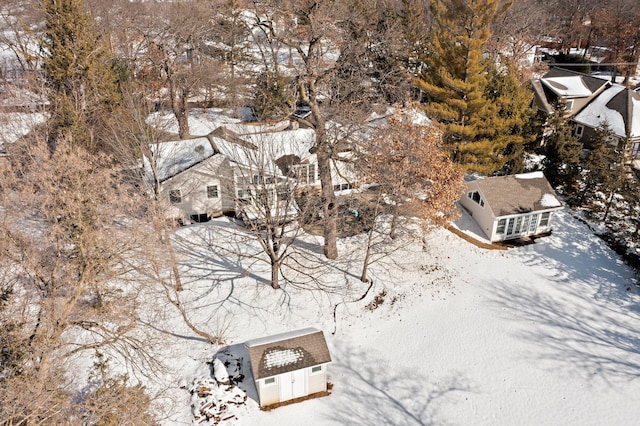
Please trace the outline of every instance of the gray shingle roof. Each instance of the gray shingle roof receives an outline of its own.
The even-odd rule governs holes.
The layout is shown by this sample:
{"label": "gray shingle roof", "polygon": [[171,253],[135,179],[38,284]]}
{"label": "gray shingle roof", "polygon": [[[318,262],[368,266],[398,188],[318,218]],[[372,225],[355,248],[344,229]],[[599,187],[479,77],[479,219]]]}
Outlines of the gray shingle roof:
{"label": "gray shingle roof", "polygon": [[541,172],[534,172],[525,174],[493,177],[475,180],[474,182],[497,217],[522,213],[544,210],[561,207],[561,204],[554,190]]}
{"label": "gray shingle roof", "polygon": [[321,364],[331,362],[331,357],[322,331],[314,328],[304,329],[247,341],[245,345],[249,352],[252,373],[255,380]]}

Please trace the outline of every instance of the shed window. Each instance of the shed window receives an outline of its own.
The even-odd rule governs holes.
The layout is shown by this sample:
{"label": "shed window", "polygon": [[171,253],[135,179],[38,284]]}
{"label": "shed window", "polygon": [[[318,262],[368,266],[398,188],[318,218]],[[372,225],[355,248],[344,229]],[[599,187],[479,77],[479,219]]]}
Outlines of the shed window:
{"label": "shed window", "polygon": [[275,377],[272,377],[265,379],[264,382],[265,385],[271,385],[276,383],[276,379]]}
{"label": "shed window", "polygon": [[505,220],[504,218],[499,220],[497,225],[496,234],[504,234],[506,225],[506,218]]}
{"label": "shed window", "polygon": [[322,366],[320,365],[318,366],[316,366],[312,367],[311,372],[312,373],[318,373],[322,371]]}
{"label": "shed window", "polygon": [[484,201],[481,197],[478,191],[473,191],[475,192],[468,192],[467,196],[471,199],[482,207],[484,207],[485,203]]}
{"label": "shed window", "polygon": [[546,213],[542,213],[540,221],[539,226],[548,226],[550,218],[550,212],[544,212]]}
{"label": "shed window", "polygon": [[218,186],[216,185],[210,185],[212,186],[207,186],[207,198],[217,198],[219,197],[219,193]]}
{"label": "shed window", "polygon": [[178,190],[170,190],[169,193],[169,199],[170,203],[175,204],[181,203],[182,201],[181,192],[178,188]]}

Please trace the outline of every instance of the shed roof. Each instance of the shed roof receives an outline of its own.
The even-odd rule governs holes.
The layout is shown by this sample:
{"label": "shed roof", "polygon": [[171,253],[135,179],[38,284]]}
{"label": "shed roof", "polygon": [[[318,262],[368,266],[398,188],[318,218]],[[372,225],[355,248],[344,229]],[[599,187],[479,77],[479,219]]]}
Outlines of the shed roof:
{"label": "shed roof", "polygon": [[489,206],[497,217],[536,211],[556,209],[562,206],[555,192],[541,171],[530,173],[484,178],[473,181],[481,192]]}
{"label": "shed roof", "polygon": [[273,376],[300,369],[331,362],[331,357],[322,331],[315,328],[306,328],[300,330],[269,336],[248,341],[245,344],[249,352],[252,372],[255,380]]}

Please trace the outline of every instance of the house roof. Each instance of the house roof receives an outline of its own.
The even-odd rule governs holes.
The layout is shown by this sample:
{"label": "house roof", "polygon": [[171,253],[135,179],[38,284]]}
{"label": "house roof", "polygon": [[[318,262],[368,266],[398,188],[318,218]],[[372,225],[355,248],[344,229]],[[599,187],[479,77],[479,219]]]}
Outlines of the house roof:
{"label": "house roof", "polygon": [[562,207],[557,195],[541,171],[529,173],[477,179],[467,185],[474,183],[478,188],[496,217],[543,210],[548,210]]}
{"label": "house roof", "polygon": [[216,151],[221,153],[231,161],[246,166],[276,173],[274,169],[276,160],[285,156],[295,156],[301,160],[311,156],[310,150],[315,141],[315,132],[311,129],[286,130],[274,132],[255,133],[239,135],[224,129],[217,129],[207,136]]}
{"label": "house roof", "polygon": [[300,369],[331,362],[331,357],[322,331],[315,328],[306,328],[300,330],[269,336],[248,341],[245,344],[249,352],[252,372],[255,380],[273,376]]}
{"label": "house roof", "polygon": [[610,84],[608,81],[595,77],[560,68],[551,68],[544,76],[537,80],[532,81],[535,97],[535,101],[539,109],[549,113],[553,112],[553,104],[560,98],[569,100],[579,98],[590,98],[601,92],[604,88]]}
{"label": "house roof", "polygon": [[600,128],[607,122],[614,135],[621,137],[640,137],[640,94],[632,90],[620,85],[612,85],[598,96],[573,118],[574,122],[593,128]]}
{"label": "house roof", "polygon": [[565,91],[569,97],[577,97],[581,93],[590,92],[584,96],[588,96],[599,91],[602,87],[608,85],[608,81],[597,77],[561,68],[555,67],[549,70],[541,79],[550,82],[550,86],[555,86],[558,93]]}
{"label": "house roof", "polygon": [[[215,155],[216,153],[209,141],[205,136],[196,138],[165,142],[158,143],[150,145],[151,154],[151,158],[144,157],[143,161],[145,170],[148,178],[152,179],[152,161],[155,162],[155,166],[158,180],[162,182],[186,170]],[[220,156],[218,161],[222,161],[224,157]]]}

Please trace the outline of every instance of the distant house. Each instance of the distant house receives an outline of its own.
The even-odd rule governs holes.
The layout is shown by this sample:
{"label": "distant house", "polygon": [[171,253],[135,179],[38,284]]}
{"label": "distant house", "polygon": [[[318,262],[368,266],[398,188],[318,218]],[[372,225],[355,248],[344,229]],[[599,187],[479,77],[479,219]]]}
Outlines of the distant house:
{"label": "distant house", "polygon": [[247,341],[245,345],[249,352],[251,369],[259,397],[260,406],[267,406],[327,391],[327,366],[332,361],[323,332],[313,327]]}
{"label": "distant house", "polygon": [[610,86],[572,118],[574,125],[574,134],[588,147],[591,140],[594,136],[597,129],[601,129],[607,124],[612,133],[610,143],[624,150],[630,161],[640,160],[640,93],[620,85],[615,84]]}
{"label": "distant house", "polygon": [[225,213],[234,211],[233,182],[233,172],[229,162],[226,158],[215,151],[206,137],[188,139],[152,144],[148,155],[144,157],[144,165],[146,177],[150,184],[154,186],[159,195],[170,203],[169,216],[184,223],[197,222],[202,222]]}
{"label": "distant house", "polygon": [[640,169],[640,93],[636,90],[617,84],[612,83],[608,80],[559,68],[553,68],[539,80],[532,80],[535,96],[534,103],[539,110],[550,115],[558,99],[564,101],[567,107],[566,115],[573,128],[574,135],[579,138],[585,147],[589,149],[591,140],[598,129],[602,129],[606,124],[612,132],[611,144],[624,151],[628,162],[633,164],[635,168]]}
{"label": "distant house", "polygon": [[467,182],[467,190],[459,202],[470,214],[491,242],[495,242],[551,232],[554,212],[563,208],[555,192],[541,171],[529,173],[485,178],[481,178]]}
{"label": "distant house", "polygon": [[534,102],[537,108],[548,115],[554,111],[554,106],[560,101],[564,102],[566,106],[566,116],[570,117],[574,115],[601,93],[611,84],[608,81],[595,77],[560,68],[552,68],[542,77],[532,81],[535,97]]}

